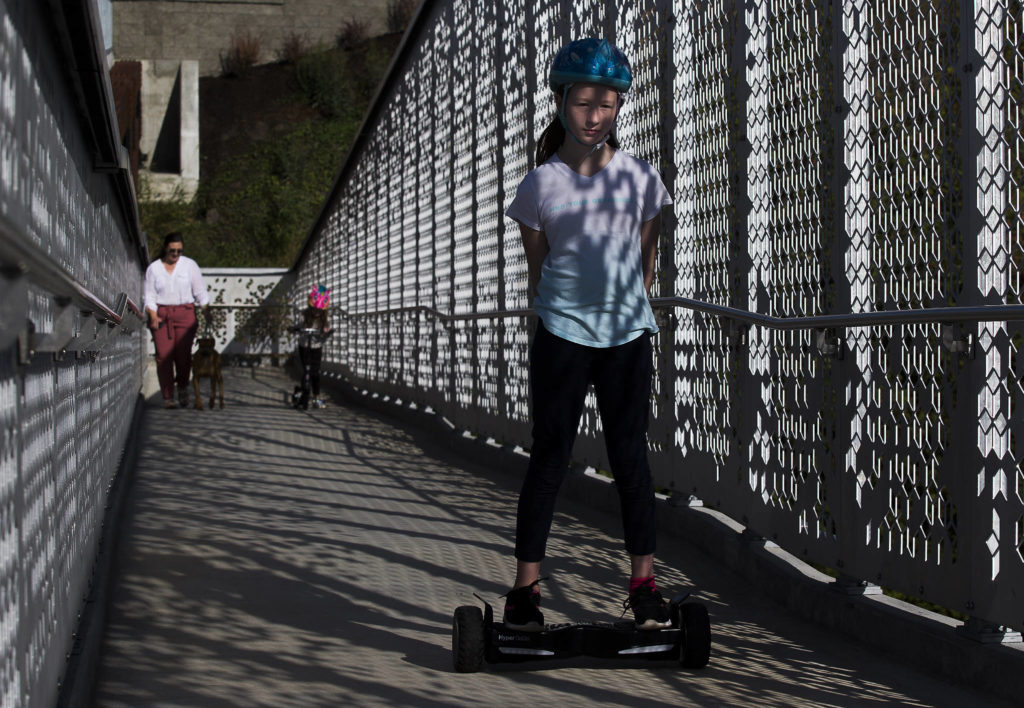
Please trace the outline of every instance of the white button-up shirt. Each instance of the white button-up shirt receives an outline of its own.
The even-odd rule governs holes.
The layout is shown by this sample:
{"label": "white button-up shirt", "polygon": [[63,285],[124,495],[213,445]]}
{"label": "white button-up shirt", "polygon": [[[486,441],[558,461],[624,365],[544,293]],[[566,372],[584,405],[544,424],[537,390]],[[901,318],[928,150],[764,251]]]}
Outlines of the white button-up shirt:
{"label": "white button-up shirt", "polygon": [[144,308],[156,312],[158,305],[176,305],[193,304],[202,307],[209,303],[210,299],[198,265],[194,260],[181,255],[172,272],[168,273],[161,258],[150,264],[146,271],[144,285]]}

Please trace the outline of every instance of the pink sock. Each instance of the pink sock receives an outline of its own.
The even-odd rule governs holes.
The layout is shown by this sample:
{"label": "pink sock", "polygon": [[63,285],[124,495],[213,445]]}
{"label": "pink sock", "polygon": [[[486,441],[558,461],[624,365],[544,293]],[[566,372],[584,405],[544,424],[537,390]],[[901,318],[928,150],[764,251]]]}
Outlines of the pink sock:
{"label": "pink sock", "polygon": [[629,593],[632,594],[635,590],[641,586],[649,583],[649,585],[652,591],[656,590],[655,580],[653,575],[651,576],[638,578],[637,576],[630,579],[629,588]]}

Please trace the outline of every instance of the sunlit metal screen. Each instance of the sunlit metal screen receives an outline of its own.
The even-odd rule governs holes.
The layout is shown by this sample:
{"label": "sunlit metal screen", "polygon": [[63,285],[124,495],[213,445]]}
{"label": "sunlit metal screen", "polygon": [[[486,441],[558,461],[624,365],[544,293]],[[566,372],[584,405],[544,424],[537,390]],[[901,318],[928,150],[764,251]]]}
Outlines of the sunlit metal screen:
{"label": "sunlit metal screen", "polygon": [[[561,43],[582,35],[607,35],[631,57],[636,80],[617,125],[622,147],[658,167],[675,201],[664,215],[655,295],[679,295],[781,317],[1021,302],[1024,171],[1022,152],[1022,8],[1020,2],[739,2],[470,2],[427,2],[403,60],[388,79],[367,139],[337,185],[299,277],[329,278],[347,315],[345,340],[331,350],[330,364],[363,388],[438,409],[459,426],[485,437],[529,447],[528,320],[496,318],[443,322],[417,306],[458,315],[525,307],[526,268],[516,227],[501,215],[533,161],[534,142],[553,115],[545,67]],[[683,310],[661,312],[649,445],[657,482],[664,489],[697,496],[804,559],[1003,625],[1024,628],[1024,606],[1012,589],[1024,587],[1024,491],[1022,329],[1016,324],[886,326],[825,332],[730,328],[729,322]],[[605,469],[600,420],[592,395],[581,423],[577,460]],[[840,357],[820,354],[818,340],[838,342]],[[968,342],[968,353],[955,352],[943,340]]]}
{"label": "sunlit metal screen", "polygon": [[[126,336],[117,330],[99,353],[67,353],[63,358],[41,353],[19,362],[15,345],[0,351],[0,705],[54,705],[90,581],[112,481],[117,471],[139,394],[147,342],[140,335]],[[9,237],[46,256],[78,285],[109,304],[125,291],[135,303],[141,303],[143,272],[135,242],[124,225],[110,177],[94,170],[94,151],[79,120],[78,100],[64,73],[64,60],[49,36],[43,8],[35,3],[0,2],[0,78],[0,228]],[[16,314],[32,322],[39,336],[53,331],[55,295],[31,284],[32,276],[4,272],[0,276],[5,310],[27,286],[27,305]],[[83,314],[74,322],[78,331],[90,318]]]}

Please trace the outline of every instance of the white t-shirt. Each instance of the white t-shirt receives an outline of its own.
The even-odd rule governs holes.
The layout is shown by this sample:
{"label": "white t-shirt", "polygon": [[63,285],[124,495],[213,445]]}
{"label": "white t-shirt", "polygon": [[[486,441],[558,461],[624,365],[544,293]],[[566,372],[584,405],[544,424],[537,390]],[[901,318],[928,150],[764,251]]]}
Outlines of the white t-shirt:
{"label": "white t-shirt", "polygon": [[153,261],[147,269],[144,282],[144,309],[156,311],[159,305],[173,305],[194,304],[201,307],[209,304],[210,298],[204,283],[199,266],[194,260],[182,255],[178,260],[172,273],[168,273],[161,258]]}
{"label": "white t-shirt", "polygon": [[645,332],[654,333],[658,331],[643,282],[641,226],[657,216],[662,208],[672,202],[659,174],[646,162],[618,149],[604,168],[591,177],[581,176],[555,155],[526,175],[505,215],[527,227],[544,232],[550,249],[543,263],[534,308],[548,331],[566,340],[593,347],[609,347],[627,343]]}

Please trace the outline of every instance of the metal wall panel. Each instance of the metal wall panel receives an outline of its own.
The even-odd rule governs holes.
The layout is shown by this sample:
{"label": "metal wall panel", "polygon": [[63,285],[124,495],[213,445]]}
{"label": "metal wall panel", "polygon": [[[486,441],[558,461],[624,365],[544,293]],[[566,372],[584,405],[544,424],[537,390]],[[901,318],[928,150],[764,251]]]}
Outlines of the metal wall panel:
{"label": "metal wall panel", "polygon": [[[0,521],[0,703],[4,706],[54,706],[91,579],[110,489],[132,421],[141,385],[147,342],[138,334],[142,319],[125,307],[119,314],[109,315],[125,295],[133,303],[141,303],[143,270],[137,224],[125,223],[135,204],[125,206],[113,173],[130,180],[126,174],[99,171],[94,129],[103,117],[83,115],[81,97],[93,89],[75,83],[89,80],[70,70],[68,57],[61,49],[55,26],[74,3],[64,3],[58,12],[43,3],[0,0],[0,264]],[[76,42],[89,43],[88,27],[75,26]]]}
{"label": "metal wall panel", "polygon": [[[299,275],[330,268],[351,330],[329,363],[361,386],[433,407],[474,434],[528,447],[528,320],[487,314],[526,306],[526,269],[517,227],[502,216],[533,159],[534,141],[554,114],[545,68],[561,43],[584,34],[608,35],[630,55],[637,80],[617,126],[622,146],[658,167],[675,201],[664,217],[654,295],[677,295],[779,317],[1021,303],[1024,66],[1021,4],[996,1],[921,0],[896,6],[858,0],[644,1],[617,6],[599,2],[427,2],[402,60],[386,82],[374,130],[336,186],[325,225],[338,215],[346,227],[321,229]],[[695,495],[803,558],[1000,625],[1024,628],[1017,589],[1024,586],[1024,467],[1019,403],[1024,395],[1023,328],[1012,321],[946,327],[940,322],[826,330],[751,328],[686,309],[659,312],[650,448],[657,484],[669,491]],[[581,423],[577,461],[606,468],[598,413],[591,395]]]}

